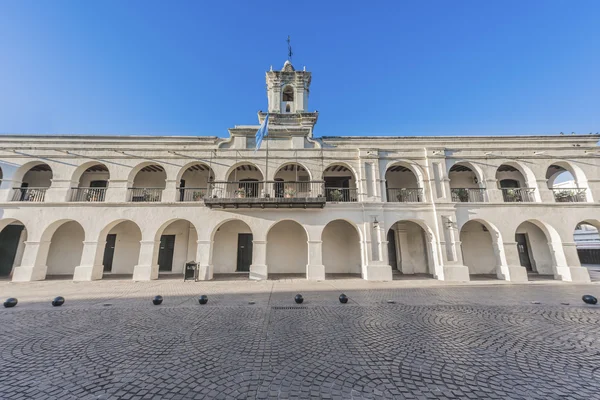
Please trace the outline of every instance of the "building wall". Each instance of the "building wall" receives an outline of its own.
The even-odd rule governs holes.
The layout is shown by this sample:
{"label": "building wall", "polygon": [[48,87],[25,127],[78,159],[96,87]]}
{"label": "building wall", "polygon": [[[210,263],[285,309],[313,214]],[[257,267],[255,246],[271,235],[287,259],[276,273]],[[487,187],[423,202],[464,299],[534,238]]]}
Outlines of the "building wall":
{"label": "building wall", "polygon": [[81,257],[83,249],[84,231],[81,225],[74,221],[69,221],[60,226],[55,232],[51,239],[51,243],[47,261],[47,275],[73,275],[76,266],[80,265]]}
{"label": "building wall", "polygon": [[112,234],[116,234],[115,248],[111,273],[116,274],[133,274],[134,266],[138,263],[140,248],[140,242],[142,238],[140,229],[137,225],[130,221],[124,221],[113,228],[109,233]]}
{"label": "building wall", "polygon": [[[188,170],[183,174],[181,179],[185,181],[185,188],[208,188],[209,171],[205,170],[204,171]],[[179,186],[180,182],[177,182],[178,187]]]}
{"label": "building wall", "polygon": [[473,221],[468,223],[461,229],[460,238],[464,265],[469,266],[469,274],[492,274],[496,273],[496,259],[494,253],[492,242],[492,238],[489,232],[484,231],[482,224]]}
{"label": "building wall", "polygon": [[480,188],[479,184],[475,182],[476,175],[472,171],[458,172],[453,171],[449,173],[450,185],[451,188]]}
{"label": "building wall", "polygon": [[308,262],[308,248],[306,232],[301,225],[295,222],[286,220],[278,223],[269,231],[267,238],[267,259],[268,273],[305,273]]}
{"label": "building wall", "polygon": [[418,188],[417,178],[413,173],[409,171],[403,172],[386,172],[386,179],[388,188],[392,188],[396,189],[401,188]]}
{"label": "building wall", "polygon": [[361,273],[360,239],[356,229],[346,221],[338,220],[329,223],[323,231],[322,238],[322,257],[325,268],[325,273]]}
{"label": "building wall", "polygon": [[[167,226],[161,235],[175,235],[175,242],[172,266],[172,273],[183,273],[186,262],[193,260],[194,256],[190,259],[190,254],[194,254],[195,252],[197,237],[190,240],[190,236],[196,236],[196,230],[190,231],[190,222],[183,220],[178,220]],[[191,248],[194,250],[190,252]]]}
{"label": "building wall", "polygon": [[[406,221],[397,223],[395,227],[396,231],[397,249],[399,248],[400,257],[398,257],[401,268],[401,272],[405,274],[428,273],[428,263],[427,248],[425,242],[423,229],[416,223]],[[397,232],[406,231],[406,235]]]}
{"label": "building wall", "polygon": [[86,172],[82,174],[82,175],[79,182],[79,187],[83,187],[85,188],[90,187],[90,183],[93,181],[100,180],[109,181],[110,178],[109,173],[105,172]]}
{"label": "building wall", "polygon": [[552,257],[549,250],[548,241],[544,233],[540,228],[529,222],[525,222],[520,225],[516,232],[517,233],[523,233],[527,234],[530,256],[531,261],[535,271],[542,275],[553,275],[552,263],[553,265]]}
{"label": "building wall", "polygon": [[23,179],[23,183],[28,183],[29,187],[36,188],[45,188],[50,187],[53,175],[51,171],[29,171],[24,175]]}
{"label": "building wall", "polygon": [[133,187],[140,188],[165,188],[166,184],[166,175],[162,172],[151,172],[141,171],[134,177]]}
{"label": "building wall", "polygon": [[237,264],[238,234],[243,233],[251,234],[252,233],[249,227],[244,222],[237,220],[239,221],[229,221],[219,227],[214,238],[213,257],[214,273],[231,273],[236,272]]}

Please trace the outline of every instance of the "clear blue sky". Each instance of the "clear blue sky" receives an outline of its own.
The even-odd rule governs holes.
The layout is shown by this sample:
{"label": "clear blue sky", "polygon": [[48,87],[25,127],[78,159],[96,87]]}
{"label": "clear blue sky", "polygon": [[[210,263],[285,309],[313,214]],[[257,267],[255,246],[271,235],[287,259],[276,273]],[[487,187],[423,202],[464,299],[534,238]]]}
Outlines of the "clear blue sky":
{"label": "clear blue sky", "polygon": [[403,1],[188,1],[46,1],[0,0],[0,133],[159,135],[227,135],[227,127],[257,123],[256,111],[266,110],[265,73],[271,65],[280,69],[287,57],[286,36],[291,34],[295,66],[314,72],[309,108],[321,112],[315,133],[319,136],[346,135],[447,135],[585,133],[600,131],[600,0]]}

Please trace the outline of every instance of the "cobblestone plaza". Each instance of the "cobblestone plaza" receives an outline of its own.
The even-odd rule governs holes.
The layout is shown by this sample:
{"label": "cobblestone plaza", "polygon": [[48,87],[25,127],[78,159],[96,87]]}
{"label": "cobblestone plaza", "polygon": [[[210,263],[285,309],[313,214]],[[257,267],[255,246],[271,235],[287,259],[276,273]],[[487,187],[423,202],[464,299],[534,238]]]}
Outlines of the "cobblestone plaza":
{"label": "cobblestone plaza", "polygon": [[[484,282],[451,285],[432,280],[373,283],[354,278],[318,282],[299,280],[186,283],[170,279],[144,283],[123,281],[82,282],[52,281],[19,284],[0,282],[0,294],[20,298],[16,308],[0,310],[0,331],[4,341],[0,354],[0,399],[75,399],[330,398],[334,399],[385,398],[587,399],[600,398],[599,339],[600,308],[583,304],[581,294],[600,295],[599,284],[578,285],[552,281],[514,285]],[[58,294],[67,298],[63,307],[52,308],[49,301]],[[165,296],[163,304],[155,307],[150,300],[155,293]],[[201,293],[209,295],[209,303],[202,307],[196,300]],[[296,306],[292,297],[301,291],[306,302]],[[351,300],[341,305],[336,298],[343,291]]]}

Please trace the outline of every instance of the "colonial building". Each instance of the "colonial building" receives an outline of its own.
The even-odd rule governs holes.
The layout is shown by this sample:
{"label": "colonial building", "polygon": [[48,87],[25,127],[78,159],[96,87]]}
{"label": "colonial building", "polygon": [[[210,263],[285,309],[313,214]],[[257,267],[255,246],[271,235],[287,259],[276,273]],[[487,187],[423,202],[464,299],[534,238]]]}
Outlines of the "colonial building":
{"label": "colonial building", "polygon": [[[573,236],[575,228],[583,223],[600,227],[600,167],[597,135],[499,137],[375,137],[313,136],[319,113],[308,111],[311,72],[298,71],[287,61],[281,71],[266,72],[270,136],[255,153],[255,134],[259,125],[229,128],[229,137],[27,136],[0,136],[0,165],[1,169],[0,274],[17,281],[41,280],[53,276],[69,276],[76,280],[96,280],[111,276],[127,276],[135,280],[151,280],[165,274],[181,274],[187,260],[199,263],[199,279],[208,280],[219,274],[247,274],[249,279],[263,279],[282,274],[302,275],[311,280],[323,280],[335,274],[354,274],[368,280],[400,279],[411,274],[425,274],[440,280],[467,281],[476,274],[520,282],[539,274],[566,281],[589,281],[588,271],[581,266]],[[572,187],[553,188],[556,176],[568,170],[574,178]],[[259,124],[268,115],[259,111]]]}

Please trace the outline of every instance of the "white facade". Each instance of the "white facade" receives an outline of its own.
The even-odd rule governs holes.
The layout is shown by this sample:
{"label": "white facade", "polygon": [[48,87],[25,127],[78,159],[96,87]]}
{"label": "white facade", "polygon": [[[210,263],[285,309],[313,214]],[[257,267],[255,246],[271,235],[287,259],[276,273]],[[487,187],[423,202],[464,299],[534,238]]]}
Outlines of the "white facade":
{"label": "white facade", "polygon": [[[75,280],[96,280],[111,274],[131,276],[135,280],[157,279],[159,274],[182,273],[186,261],[197,261],[201,279],[242,271],[247,260],[250,279],[266,279],[271,274],[305,274],[307,279],[322,280],[329,274],[359,274],[367,280],[391,280],[393,275],[427,274],[439,280],[469,280],[471,275],[495,275],[499,280],[526,281],[529,272],[550,275],[564,281],[589,281],[589,275],[579,262],[573,235],[576,226],[583,222],[600,227],[600,167],[597,135],[496,137],[376,137],[312,136],[318,113],[307,111],[311,75],[286,63],[283,70],[266,72],[269,120],[268,159],[265,140],[260,150],[254,153],[254,136],[259,125],[231,127],[229,137],[1,136],[0,228],[17,225],[25,226],[16,239],[9,274],[14,281],[44,280],[47,276],[72,275]],[[555,176],[565,170],[574,175],[573,187],[553,187]],[[115,240],[111,257],[105,250],[111,235]],[[259,123],[267,115],[259,112]],[[112,261],[105,271],[106,257]]]}

